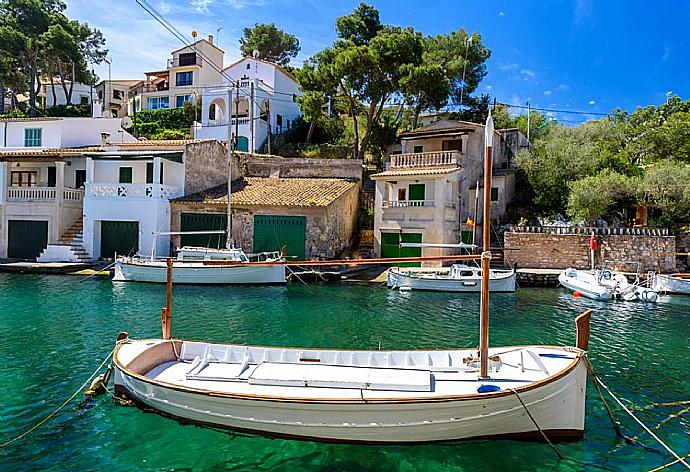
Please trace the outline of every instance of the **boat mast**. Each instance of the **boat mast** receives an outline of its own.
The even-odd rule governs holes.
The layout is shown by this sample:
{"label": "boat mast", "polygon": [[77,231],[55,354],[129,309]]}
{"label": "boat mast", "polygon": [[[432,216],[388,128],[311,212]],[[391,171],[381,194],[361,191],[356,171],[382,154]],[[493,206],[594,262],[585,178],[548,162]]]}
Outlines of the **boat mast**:
{"label": "boat mast", "polygon": [[232,242],[232,223],[231,200],[232,168],[234,153],[234,148],[232,132],[232,108],[233,104],[232,99],[232,86],[228,85],[228,96],[227,133],[227,145],[228,167],[227,199],[227,225],[226,248],[229,249],[234,246]]}
{"label": "boat mast", "polygon": [[482,223],[483,237],[483,251],[481,255],[482,280],[481,285],[480,320],[480,378],[488,378],[488,362],[489,326],[489,276],[491,255],[490,248],[490,202],[492,179],[492,158],[494,125],[490,110],[485,125],[485,138],[484,182],[483,205],[483,219]]}

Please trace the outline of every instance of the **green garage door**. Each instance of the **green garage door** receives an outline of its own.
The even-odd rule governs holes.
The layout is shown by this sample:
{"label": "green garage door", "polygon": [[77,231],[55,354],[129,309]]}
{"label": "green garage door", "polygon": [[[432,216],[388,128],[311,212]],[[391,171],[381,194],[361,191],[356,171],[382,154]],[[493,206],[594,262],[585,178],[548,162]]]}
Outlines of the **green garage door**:
{"label": "green garage door", "polygon": [[254,215],[254,228],[253,253],[272,251],[280,251],[284,245],[288,256],[294,256],[299,260],[305,260],[306,224],[306,217],[290,216]]}
{"label": "green garage door", "polygon": [[[227,214],[186,213],[181,213],[181,232],[192,231],[210,231],[227,230]],[[215,248],[222,248],[226,247],[226,234],[202,234],[198,235],[181,235],[181,246],[191,246]]]}
{"label": "green garage door", "polygon": [[33,259],[39,256],[42,251],[47,247],[48,229],[48,221],[17,220],[8,220],[8,241],[7,254],[9,258]]}
{"label": "green garage door", "polygon": [[[422,233],[389,233],[381,232],[381,258],[387,258],[410,257],[421,257],[422,248],[400,248],[400,242],[409,243],[422,243]],[[419,267],[421,263],[403,263],[397,265],[402,266]]]}
{"label": "green garage door", "polygon": [[127,256],[136,254],[139,248],[139,223],[128,221],[101,221],[101,240],[100,257],[105,258],[113,258],[115,253]]}

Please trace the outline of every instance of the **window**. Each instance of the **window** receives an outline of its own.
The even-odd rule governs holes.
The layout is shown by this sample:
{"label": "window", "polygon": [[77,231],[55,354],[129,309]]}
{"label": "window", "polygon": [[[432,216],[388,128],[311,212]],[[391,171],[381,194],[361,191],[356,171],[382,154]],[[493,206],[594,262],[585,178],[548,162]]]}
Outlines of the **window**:
{"label": "window", "polygon": [[413,152],[416,153],[422,153],[423,151],[423,145],[415,145],[413,148]]}
{"label": "window", "polygon": [[148,99],[148,108],[152,110],[163,109],[169,109],[169,97],[165,97],[152,97]]}
{"label": "window", "polygon": [[37,171],[11,171],[11,186],[16,187],[33,187],[37,185]]}
{"label": "window", "polygon": [[217,105],[213,104],[211,104],[209,108],[209,120],[216,120],[216,109]]}
{"label": "window", "polygon": [[497,202],[499,198],[498,199],[499,194],[499,190],[497,187],[493,187],[491,188],[490,201],[495,202]]}
{"label": "window", "polygon": [[195,65],[196,63],[196,55],[195,51],[190,53],[181,53],[179,54],[179,58],[178,60],[179,66],[184,66]]}
{"label": "window", "polygon": [[85,182],[86,182],[86,170],[75,170],[75,188],[79,188],[83,187]]}
{"label": "window", "polygon": [[399,188],[398,191],[398,201],[405,201],[406,199],[406,189],[404,188]]}
{"label": "window", "polygon": [[176,73],[176,86],[188,86],[193,84],[193,73],[192,71],[189,71],[185,72],[180,72]]}
{"label": "window", "polygon": [[409,184],[409,200],[425,200],[425,184]]}
{"label": "window", "polygon": [[50,187],[56,187],[56,179],[57,181],[56,174],[56,167],[48,167],[48,173],[47,186]]}
{"label": "window", "polygon": [[98,96],[99,100],[102,100],[103,98],[103,91],[98,91]]}
{"label": "window", "polygon": [[249,63],[246,64],[246,69],[249,70],[251,69],[251,64]]}
{"label": "window", "polygon": [[131,184],[132,182],[132,167],[120,167],[119,170],[119,183]]}
{"label": "window", "polygon": [[[146,164],[146,183],[153,183],[153,170],[154,166],[153,162],[150,162]],[[160,178],[158,183],[163,183],[163,162],[161,162],[159,176]]]}
{"label": "window", "polygon": [[113,91],[113,99],[122,100],[124,95],[122,90],[118,90],[116,89],[114,90]]}
{"label": "window", "polygon": [[178,95],[180,96],[176,96],[176,108],[181,108],[183,107],[185,102],[189,102],[192,103],[193,101],[193,96],[191,95]]}
{"label": "window", "polygon": [[80,105],[88,105],[89,103],[89,97],[85,95],[81,95],[80,98]]}
{"label": "window", "polygon": [[455,150],[458,151],[462,151],[462,142],[461,138],[456,140],[446,140],[442,141],[442,150],[445,151]]}
{"label": "window", "polygon": [[24,147],[40,147],[42,142],[42,128],[28,128],[24,130]]}

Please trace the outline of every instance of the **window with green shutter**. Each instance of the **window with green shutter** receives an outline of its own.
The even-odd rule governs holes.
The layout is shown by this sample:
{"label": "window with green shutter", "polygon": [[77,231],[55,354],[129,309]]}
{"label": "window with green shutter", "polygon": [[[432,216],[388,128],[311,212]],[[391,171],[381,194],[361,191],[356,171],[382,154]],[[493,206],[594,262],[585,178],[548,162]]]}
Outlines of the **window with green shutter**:
{"label": "window with green shutter", "polygon": [[24,147],[40,147],[42,144],[42,128],[26,128],[24,134]]}
{"label": "window with green shutter", "polygon": [[120,167],[119,170],[119,183],[131,184],[132,182],[132,167]]}
{"label": "window with green shutter", "polygon": [[415,145],[413,148],[413,152],[416,153],[422,153],[423,151],[423,145]]}
{"label": "window with green shutter", "polygon": [[425,184],[409,184],[409,200],[425,200]]}
{"label": "window with green shutter", "polygon": [[[146,164],[146,183],[153,183],[153,164],[154,163],[150,162]],[[163,183],[163,168],[164,166],[162,161],[161,163],[160,170],[159,175],[160,173],[160,178],[159,183]]]}
{"label": "window with green shutter", "polygon": [[499,189],[496,187],[492,187],[491,190],[490,201],[492,201],[493,202],[498,201]]}

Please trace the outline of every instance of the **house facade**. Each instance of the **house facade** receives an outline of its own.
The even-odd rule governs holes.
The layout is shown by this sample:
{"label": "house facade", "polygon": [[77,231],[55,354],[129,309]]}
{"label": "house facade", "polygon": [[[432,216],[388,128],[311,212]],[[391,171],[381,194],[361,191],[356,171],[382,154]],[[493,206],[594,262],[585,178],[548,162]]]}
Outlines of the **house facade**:
{"label": "house facade", "polygon": [[185,101],[194,102],[203,95],[203,87],[210,84],[222,84],[221,73],[223,62],[224,51],[213,44],[213,36],[209,35],[207,39],[202,39],[190,45],[172,52],[172,58],[168,60],[167,67],[161,71],[145,72],[146,78],[141,90],[141,109],[148,110],[182,108]]}
{"label": "house facade", "polygon": [[69,118],[15,118],[0,120],[2,143],[0,150],[0,258],[12,258],[31,259],[39,257],[49,245],[59,243],[72,226],[80,224],[83,212],[83,188],[86,181],[86,164],[81,147],[97,145],[111,136],[124,141],[134,141],[133,137],[121,129],[121,119]]}
{"label": "house facade", "polygon": [[[450,250],[439,248],[400,248],[400,243],[420,243],[455,244],[462,241],[471,242],[473,224],[482,224],[481,215],[476,214],[476,204],[481,208],[481,200],[476,202],[474,192],[483,179],[484,137],[484,126],[473,123],[440,119],[432,124],[402,134],[400,148],[393,151],[388,158],[385,171],[371,176],[376,183],[374,229],[375,253],[382,257],[447,255]],[[500,131],[495,131],[493,168],[495,177],[491,189],[492,213],[497,219],[503,215],[514,194],[514,173],[510,154]]]}
{"label": "house facade", "polygon": [[143,80],[104,80],[94,87],[95,92],[103,107],[103,112],[106,117],[123,117],[133,113],[133,109],[135,97],[135,92],[140,92],[143,87]]}
{"label": "house facade", "polygon": [[[37,95],[37,99],[38,105],[45,108],[57,105],[67,105],[67,94],[59,78],[54,78],[53,84],[47,79],[43,78],[41,81],[39,91]],[[67,88],[72,88],[71,97],[71,104],[76,105],[86,105],[91,104],[94,97],[94,91],[93,86],[76,82],[72,85],[68,80],[66,83]]]}
{"label": "house facade", "polygon": [[[253,57],[245,57],[223,70],[223,83],[216,87],[204,88],[201,123],[196,123],[193,130],[195,138],[224,140],[228,140],[228,116],[230,120],[231,133],[237,136],[237,147],[238,151],[253,152],[265,150],[269,134],[276,135],[287,131],[300,115],[300,108],[294,99],[301,94],[295,77],[279,65]],[[231,90],[233,103],[228,105],[228,94]]]}

